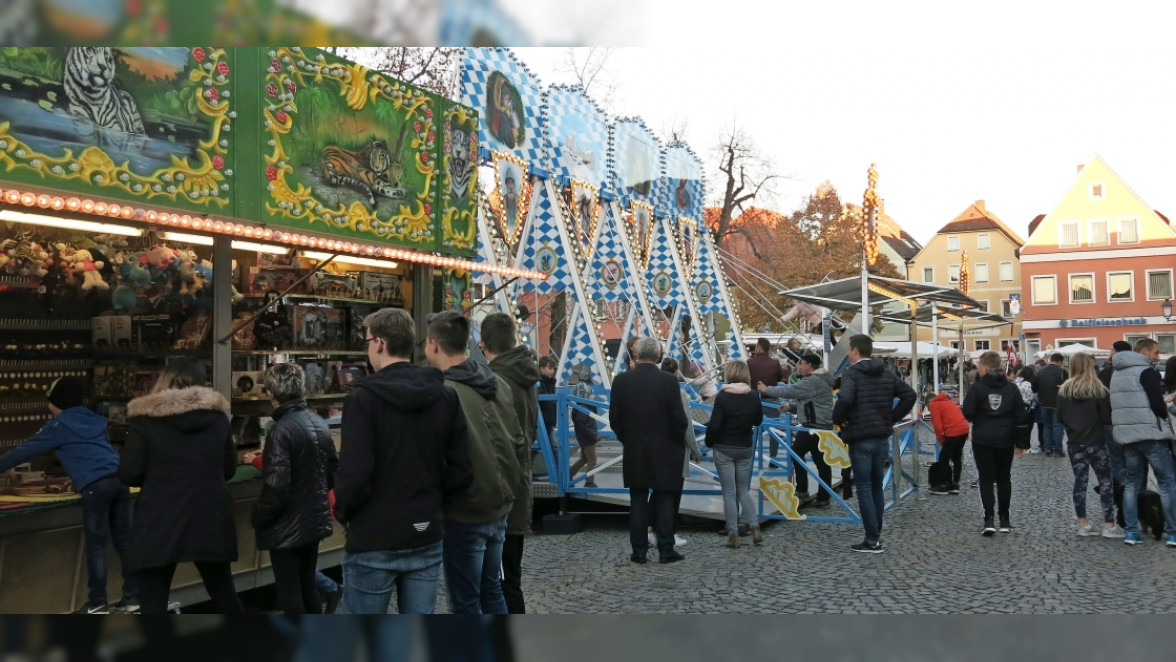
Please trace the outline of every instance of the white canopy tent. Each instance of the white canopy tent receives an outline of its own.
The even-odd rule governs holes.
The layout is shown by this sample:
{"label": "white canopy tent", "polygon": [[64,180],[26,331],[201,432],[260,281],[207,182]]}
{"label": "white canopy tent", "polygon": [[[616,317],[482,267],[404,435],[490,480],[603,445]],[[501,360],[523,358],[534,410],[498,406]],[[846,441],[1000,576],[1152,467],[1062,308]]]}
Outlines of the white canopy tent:
{"label": "white canopy tent", "polygon": [[1073,356],[1079,353],[1083,353],[1098,357],[1108,356],[1111,350],[1093,348],[1080,343],[1074,343],[1068,344],[1057,349],[1040,351],[1036,355],[1037,358],[1046,358],[1055,353],[1059,353],[1067,357]]}
{"label": "white canopy tent", "polygon": [[[945,345],[937,345],[930,342],[918,341],[916,351],[917,358],[926,359],[936,356],[940,358],[952,358],[958,354],[957,350]],[[906,341],[898,342],[875,341],[873,345],[875,352],[884,352],[889,356],[900,358],[912,358],[910,343]]]}

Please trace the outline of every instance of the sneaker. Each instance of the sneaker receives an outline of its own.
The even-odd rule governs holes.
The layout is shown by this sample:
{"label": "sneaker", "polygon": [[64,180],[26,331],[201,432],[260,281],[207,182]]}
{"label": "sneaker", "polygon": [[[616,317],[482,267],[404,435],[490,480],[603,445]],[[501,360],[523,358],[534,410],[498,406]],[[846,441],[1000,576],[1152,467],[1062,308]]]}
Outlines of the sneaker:
{"label": "sneaker", "polygon": [[124,597],[117,602],[110,605],[109,608],[111,613],[132,614],[136,614],[140,612],[141,607],[137,598],[128,598]]}
{"label": "sneaker", "polygon": [[985,518],[984,523],[984,527],[982,533],[983,536],[988,537],[995,535],[996,529],[994,522],[992,518]]}
{"label": "sneaker", "polygon": [[1088,523],[1087,525],[1078,527],[1077,531],[1077,535],[1081,537],[1088,537],[1101,535],[1100,533],[1093,523]]}
{"label": "sneaker", "polygon": [[[675,543],[675,547],[686,546],[688,540],[679,535],[675,534],[674,537]],[[657,545],[657,537],[655,532],[648,532],[648,540],[650,545],[656,547]]]}
{"label": "sneaker", "polygon": [[1176,535],[1168,535],[1166,542],[1166,546],[1171,547],[1176,547]]}
{"label": "sneaker", "polygon": [[1030,449],[1029,449],[1028,453],[1033,454],[1037,454],[1041,452],[1039,448],[1032,448]]}
{"label": "sneaker", "polygon": [[868,553],[873,553],[875,554],[884,552],[884,548],[880,542],[872,544],[870,544],[864,541],[862,542],[851,546],[850,549],[857,552]]}
{"label": "sneaker", "polygon": [[108,614],[111,612],[107,604],[98,604],[86,603],[73,613],[76,614]]}
{"label": "sneaker", "polygon": [[1137,544],[1142,541],[1139,533],[1127,532],[1124,537],[1124,543],[1129,545],[1133,545]]}
{"label": "sneaker", "polygon": [[1012,527],[1010,521],[1007,517],[1001,517],[1000,520],[1000,524],[998,530],[1001,532],[1010,532]]}
{"label": "sneaker", "polygon": [[825,509],[829,508],[831,503],[829,499],[819,499],[819,498],[808,504],[807,503],[807,508],[816,510]]}
{"label": "sneaker", "polygon": [[1118,539],[1124,538],[1125,534],[1124,529],[1117,525],[1109,529],[1103,528],[1100,535],[1105,538]]}
{"label": "sneaker", "polygon": [[948,495],[950,491],[950,487],[941,485],[930,488],[930,494],[935,495]]}
{"label": "sneaker", "polygon": [[953,483],[949,489],[949,494],[956,495],[960,494],[960,487],[958,483]]}
{"label": "sneaker", "polygon": [[970,487],[976,489],[974,488],[978,488],[979,484],[979,480],[977,479],[970,483]]}

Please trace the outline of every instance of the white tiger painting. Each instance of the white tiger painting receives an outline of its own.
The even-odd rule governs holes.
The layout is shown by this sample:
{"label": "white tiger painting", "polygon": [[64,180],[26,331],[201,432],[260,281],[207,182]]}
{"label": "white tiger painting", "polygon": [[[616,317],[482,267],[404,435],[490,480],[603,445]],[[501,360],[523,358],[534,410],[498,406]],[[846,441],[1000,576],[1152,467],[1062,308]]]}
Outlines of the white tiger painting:
{"label": "white tiger painting", "polygon": [[451,136],[451,144],[449,154],[449,179],[450,193],[455,200],[463,200],[468,194],[471,177],[474,171],[469,158],[470,143],[468,133],[461,129],[453,129]]}
{"label": "white tiger painting", "polygon": [[146,131],[137,105],[131,95],[116,86],[116,65],[113,49],[109,47],[70,47],[67,52],[64,65],[63,87],[67,98],[69,113],[77,118],[91,122],[98,127],[133,135],[145,135]]}

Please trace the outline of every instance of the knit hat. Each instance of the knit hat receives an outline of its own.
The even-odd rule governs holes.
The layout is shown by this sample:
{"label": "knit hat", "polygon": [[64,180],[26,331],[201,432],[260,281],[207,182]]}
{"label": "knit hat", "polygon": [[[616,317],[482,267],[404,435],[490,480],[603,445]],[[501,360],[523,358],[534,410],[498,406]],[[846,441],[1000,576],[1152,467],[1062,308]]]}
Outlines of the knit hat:
{"label": "knit hat", "polygon": [[822,360],[820,356],[814,353],[807,353],[801,356],[801,360],[815,367],[821,367],[822,363]]}
{"label": "knit hat", "polygon": [[1112,346],[1115,352],[1127,352],[1132,351],[1132,347],[1128,342],[1120,340],[1121,341],[1115,341]]}
{"label": "knit hat", "polygon": [[86,389],[83,381],[73,377],[63,377],[54,381],[46,393],[49,402],[59,409],[64,410],[82,405],[86,397]]}

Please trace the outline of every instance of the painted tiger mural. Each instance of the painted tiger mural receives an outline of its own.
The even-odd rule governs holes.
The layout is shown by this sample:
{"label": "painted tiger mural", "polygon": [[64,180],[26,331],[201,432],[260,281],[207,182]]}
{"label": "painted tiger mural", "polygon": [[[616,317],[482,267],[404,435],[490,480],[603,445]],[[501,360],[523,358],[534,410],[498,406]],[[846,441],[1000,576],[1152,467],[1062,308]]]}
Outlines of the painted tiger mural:
{"label": "painted tiger mural", "polygon": [[64,65],[63,86],[68,103],[68,112],[77,118],[90,121],[98,127],[133,135],[145,135],[146,131],[137,105],[131,95],[116,86],[116,65],[113,49],[109,47],[70,47],[67,52]]}
{"label": "painted tiger mural", "polygon": [[459,129],[453,129],[451,136],[451,144],[449,154],[449,178],[450,192],[455,200],[463,200],[467,195],[474,170],[469,158],[470,143],[469,136],[465,130]]}
{"label": "painted tiger mural", "polygon": [[387,176],[393,160],[386,141],[373,138],[359,151],[350,151],[337,146],[327,146],[323,151],[321,159],[322,174],[325,181],[332,186],[345,186],[356,190],[367,197],[367,201],[370,207],[375,208],[377,195],[392,197],[388,195],[393,185]]}

